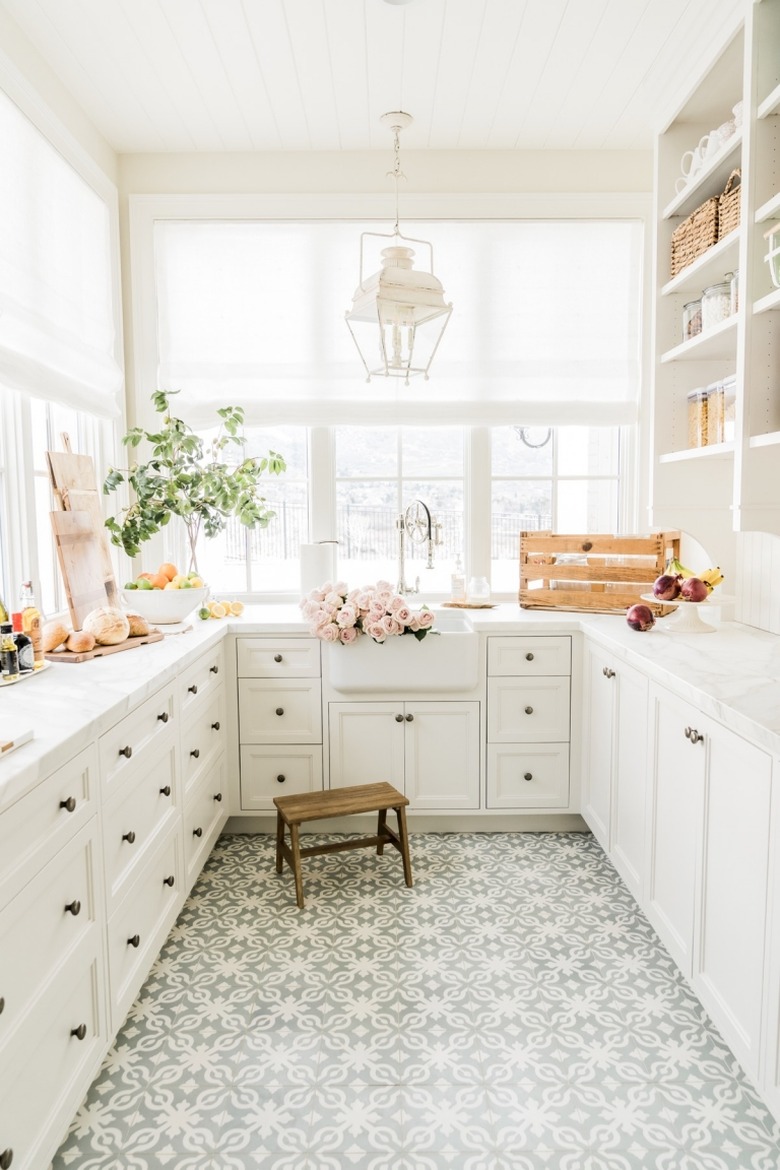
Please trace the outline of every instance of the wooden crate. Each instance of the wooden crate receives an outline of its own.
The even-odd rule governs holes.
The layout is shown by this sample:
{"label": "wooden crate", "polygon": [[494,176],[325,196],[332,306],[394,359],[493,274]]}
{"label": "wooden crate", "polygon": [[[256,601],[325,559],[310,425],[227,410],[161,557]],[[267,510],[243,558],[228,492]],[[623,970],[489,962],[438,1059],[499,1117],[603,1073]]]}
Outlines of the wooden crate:
{"label": "wooden crate", "polygon": [[[641,599],[640,594],[651,592],[654,580],[662,574],[669,558],[679,556],[679,532],[662,532],[644,536],[599,534],[564,535],[543,531],[522,531],[520,535],[520,579],[519,600],[521,608],[557,609],[591,612],[607,612],[624,611]],[[659,603],[649,603],[657,616],[672,612],[672,608]]]}

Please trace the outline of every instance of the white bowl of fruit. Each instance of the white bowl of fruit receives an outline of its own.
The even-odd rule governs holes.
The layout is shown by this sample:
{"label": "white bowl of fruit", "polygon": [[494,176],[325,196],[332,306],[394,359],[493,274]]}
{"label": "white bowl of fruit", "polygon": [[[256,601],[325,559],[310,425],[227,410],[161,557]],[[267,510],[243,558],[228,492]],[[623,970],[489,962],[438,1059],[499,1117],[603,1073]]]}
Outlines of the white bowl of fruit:
{"label": "white bowl of fruit", "polygon": [[145,572],[126,584],[122,592],[123,602],[128,610],[138,613],[152,624],[173,624],[183,622],[194,610],[203,607],[210,590],[197,573],[180,574],[174,564],[164,563],[156,573]]}

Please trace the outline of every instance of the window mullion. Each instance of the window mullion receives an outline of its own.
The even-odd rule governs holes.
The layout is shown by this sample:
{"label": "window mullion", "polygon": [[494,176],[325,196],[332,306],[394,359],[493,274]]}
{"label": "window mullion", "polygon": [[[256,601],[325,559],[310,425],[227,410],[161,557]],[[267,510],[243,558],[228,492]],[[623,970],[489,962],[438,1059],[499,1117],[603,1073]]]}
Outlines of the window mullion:
{"label": "window mullion", "polygon": [[468,433],[465,475],[465,547],[463,551],[463,567],[467,576],[485,576],[489,581],[491,574],[491,448],[489,427],[475,427]]}

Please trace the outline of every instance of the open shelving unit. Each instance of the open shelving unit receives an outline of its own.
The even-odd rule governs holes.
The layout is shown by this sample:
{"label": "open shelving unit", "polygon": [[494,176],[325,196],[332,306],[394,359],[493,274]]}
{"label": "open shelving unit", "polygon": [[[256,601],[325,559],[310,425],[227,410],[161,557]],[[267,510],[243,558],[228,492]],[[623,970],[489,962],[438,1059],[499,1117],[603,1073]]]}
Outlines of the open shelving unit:
{"label": "open shelving unit", "polygon": [[[745,17],[667,127],[658,135],[655,183],[655,311],[653,355],[653,395],[652,526],[683,529],[705,546],[718,563],[727,565],[735,553],[737,531],[755,530],[780,534],[780,476],[777,471],[780,442],[780,289],[774,288],[765,259],[767,226],[780,219],[780,0],[754,0],[745,7]],[[670,276],[671,240],[674,229],[704,201],[721,195],[733,170],[741,170],[740,224],[675,276]],[[735,417],[727,441],[693,449],[688,444],[687,395],[733,375],[736,379]],[[733,272],[740,273],[737,312],[707,332],[682,341],[682,306]],[[705,135],[728,120],[741,100],[743,122],[685,185],[680,182],[682,156]]]}

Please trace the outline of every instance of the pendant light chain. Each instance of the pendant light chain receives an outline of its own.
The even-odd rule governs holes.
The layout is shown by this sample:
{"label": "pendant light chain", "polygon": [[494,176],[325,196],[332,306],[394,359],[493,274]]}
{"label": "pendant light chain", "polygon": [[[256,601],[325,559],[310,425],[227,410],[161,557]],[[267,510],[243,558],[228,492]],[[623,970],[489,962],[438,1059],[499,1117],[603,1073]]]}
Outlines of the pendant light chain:
{"label": "pendant light chain", "polygon": [[387,172],[387,177],[392,178],[394,182],[395,204],[395,216],[394,233],[396,236],[400,235],[399,218],[399,179],[407,179],[401,169],[400,158],[400,135],[401,127],[393,126],[393,133],[394,169]]}

